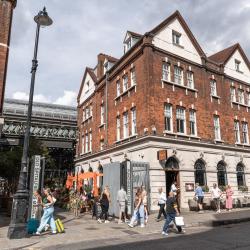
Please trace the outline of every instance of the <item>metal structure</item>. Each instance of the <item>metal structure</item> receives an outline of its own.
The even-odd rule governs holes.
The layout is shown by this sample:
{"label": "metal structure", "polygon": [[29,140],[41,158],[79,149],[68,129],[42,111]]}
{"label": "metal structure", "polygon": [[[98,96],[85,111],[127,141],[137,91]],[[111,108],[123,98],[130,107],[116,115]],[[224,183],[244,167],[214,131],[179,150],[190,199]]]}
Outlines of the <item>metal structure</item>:
{"label": "metal structure", "polygon": [[[73,143],[76,139],[77,123],[77,112],[76,108],[72,107],[52,104],[40,103],[33,103],[32,120],[30,128],[30,135],[35,137],[43,141],[45,145],[51,148],[73,148]],[[20,100],[12,99],[5,99],[3,111],[4,121],[2,132],[2,137],[1,143],[7,145],[18,145],[22,142],[20,140],[23,136],[25,132],[26,124],[26,120],[28,108],[28,102]]]}
{"label": "metal structure", "polygon": [[32,110],[36,71],[38,66],[37,55],[38,51],[39,35],[41,26],[48,26],[52,24],[52,19],[48,15],[45,6],[42,12],[41,10],[34,18],[34,22],[35,21],[37,25],[36,32],[34,55],[32,62],[31,75],[31,79],[29,99],[27,115],[27,119],[24,138],[23,151],[21,163],[21,168],[18,185],[17,191],[13,198],[13,203],[12,207],[11,220],[9,227],[8,234],[8,238],[21,238],[25,237],[27,233],[26,228],[27,213],[29,197],[29,193],[27,184],[28,164],[28,155],[29,145],[30,131]]}

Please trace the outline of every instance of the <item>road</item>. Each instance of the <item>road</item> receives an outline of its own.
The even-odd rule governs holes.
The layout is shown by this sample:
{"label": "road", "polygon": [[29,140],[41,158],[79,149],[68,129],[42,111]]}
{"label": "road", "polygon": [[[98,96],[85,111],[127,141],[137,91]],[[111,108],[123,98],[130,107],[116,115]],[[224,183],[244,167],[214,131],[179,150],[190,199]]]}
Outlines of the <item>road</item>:
{"label": "road", "polygon": [[156,250],[160,249],[187,250],[210,250],[223,249],[227,250],[229,249],[250,250],[250,239],[249,235],[250,229],[250,223],[248,222],[244,223],[213,228],[198,228],[188,229],[185,235],[180,235],[172,232],[166,237],[159,234],[143,235],[129,235],[125,238],[116,238],[108,240],[98,240],[98,234],[96,241],[82,243],[74,244],[65,246],[65,249],[80,249],[115,250]]}

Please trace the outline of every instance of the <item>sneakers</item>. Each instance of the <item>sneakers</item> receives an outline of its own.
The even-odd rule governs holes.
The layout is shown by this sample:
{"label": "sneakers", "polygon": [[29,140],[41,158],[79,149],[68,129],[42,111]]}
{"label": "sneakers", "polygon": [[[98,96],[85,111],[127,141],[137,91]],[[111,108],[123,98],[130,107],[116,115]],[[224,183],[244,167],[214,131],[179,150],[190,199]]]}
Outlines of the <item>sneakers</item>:
{"label": "sneakers", "polygon": [[131,220],[125,219],[125,223],[129,223],[130,221]]}
{"label": "sneakers", "polygon": [[146,226],[143,224],[141,224],[140,227],[143,228]]}
{"label": "sneakers", "polygon": [[101,221],[100,217],[97,221],[98,223],[102,223],[102,219]]}
{"label": "sneakers", "polygon": [[57,234],[57,231],[52,231],[52,234]]}
{"label": "sneakers", "polygon": [[162,230],[162,235],[167,236],[168,236],[168,233],[167,233],[163,231]]}
{"label": "sneakers", "polygon": [[106,224],[111,222],[110,221],[106,220],[105,221],[104,223]]}
{"label": "sneakers", "polygon": [[197,213],[201,214],[204,213],[204,212],[205,211],[201,210]]}
{"label": "sneakers", "polygon": [[34,234],[38,236],[42,234],[41,233],[37,231],[37,232]]}
{"label": "sneakers", "polygon": [[127,225],[132,228],[134,227],[134,225],[130,223]]}
{"label": "sneakers", "polygon": [[123,224],[123,221],[119,220],[118,223],[119,224]]}

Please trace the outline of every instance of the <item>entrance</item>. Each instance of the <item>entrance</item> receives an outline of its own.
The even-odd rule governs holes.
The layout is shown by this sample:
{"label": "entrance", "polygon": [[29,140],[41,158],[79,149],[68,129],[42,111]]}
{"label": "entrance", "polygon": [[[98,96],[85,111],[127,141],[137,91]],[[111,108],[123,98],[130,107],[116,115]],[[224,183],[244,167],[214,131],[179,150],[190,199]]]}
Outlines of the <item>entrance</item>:
{"label": "entrance", "polygon": [[[171,186],[176,180],[177,184],[177,188],[180,188],[180,184],[179,171],[179,165],[178,160],[174,157],[169,157],[165,165],[165,170],[166,186],[166,190],[167,198],[169,195],[170,190],[171,192]],[[177,193],[177,197],[178,207],[180,204],[180,189],[179,190]]]}

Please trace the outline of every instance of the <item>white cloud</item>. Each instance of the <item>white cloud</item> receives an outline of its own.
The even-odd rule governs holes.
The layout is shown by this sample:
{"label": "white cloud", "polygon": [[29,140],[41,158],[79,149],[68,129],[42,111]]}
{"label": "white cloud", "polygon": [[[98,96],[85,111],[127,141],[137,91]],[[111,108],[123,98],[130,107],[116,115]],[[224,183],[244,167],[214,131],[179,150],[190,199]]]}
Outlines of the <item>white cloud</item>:
{"label": "white cloud", "polygon": [[[13,92],[12,98],[22,100],[28,101],[29,99],[29,95],[27,93],[18,91],[14,93]],[[41,94],[36,94],[38,95],[34,95],[33,101],[36,102],[41,102],[46,103],[50,102],[50,99],[49,99],[43,95]]]}
{"label": "white cloud", "polygon": [[76,92],[72,91],[69,91],[65,90],[64,93],[65,94],[61,97],[57,98],[55,102],[54,103],[54,104],[65,105],[72,106],[76,106],[76,100],[77,96]]}

